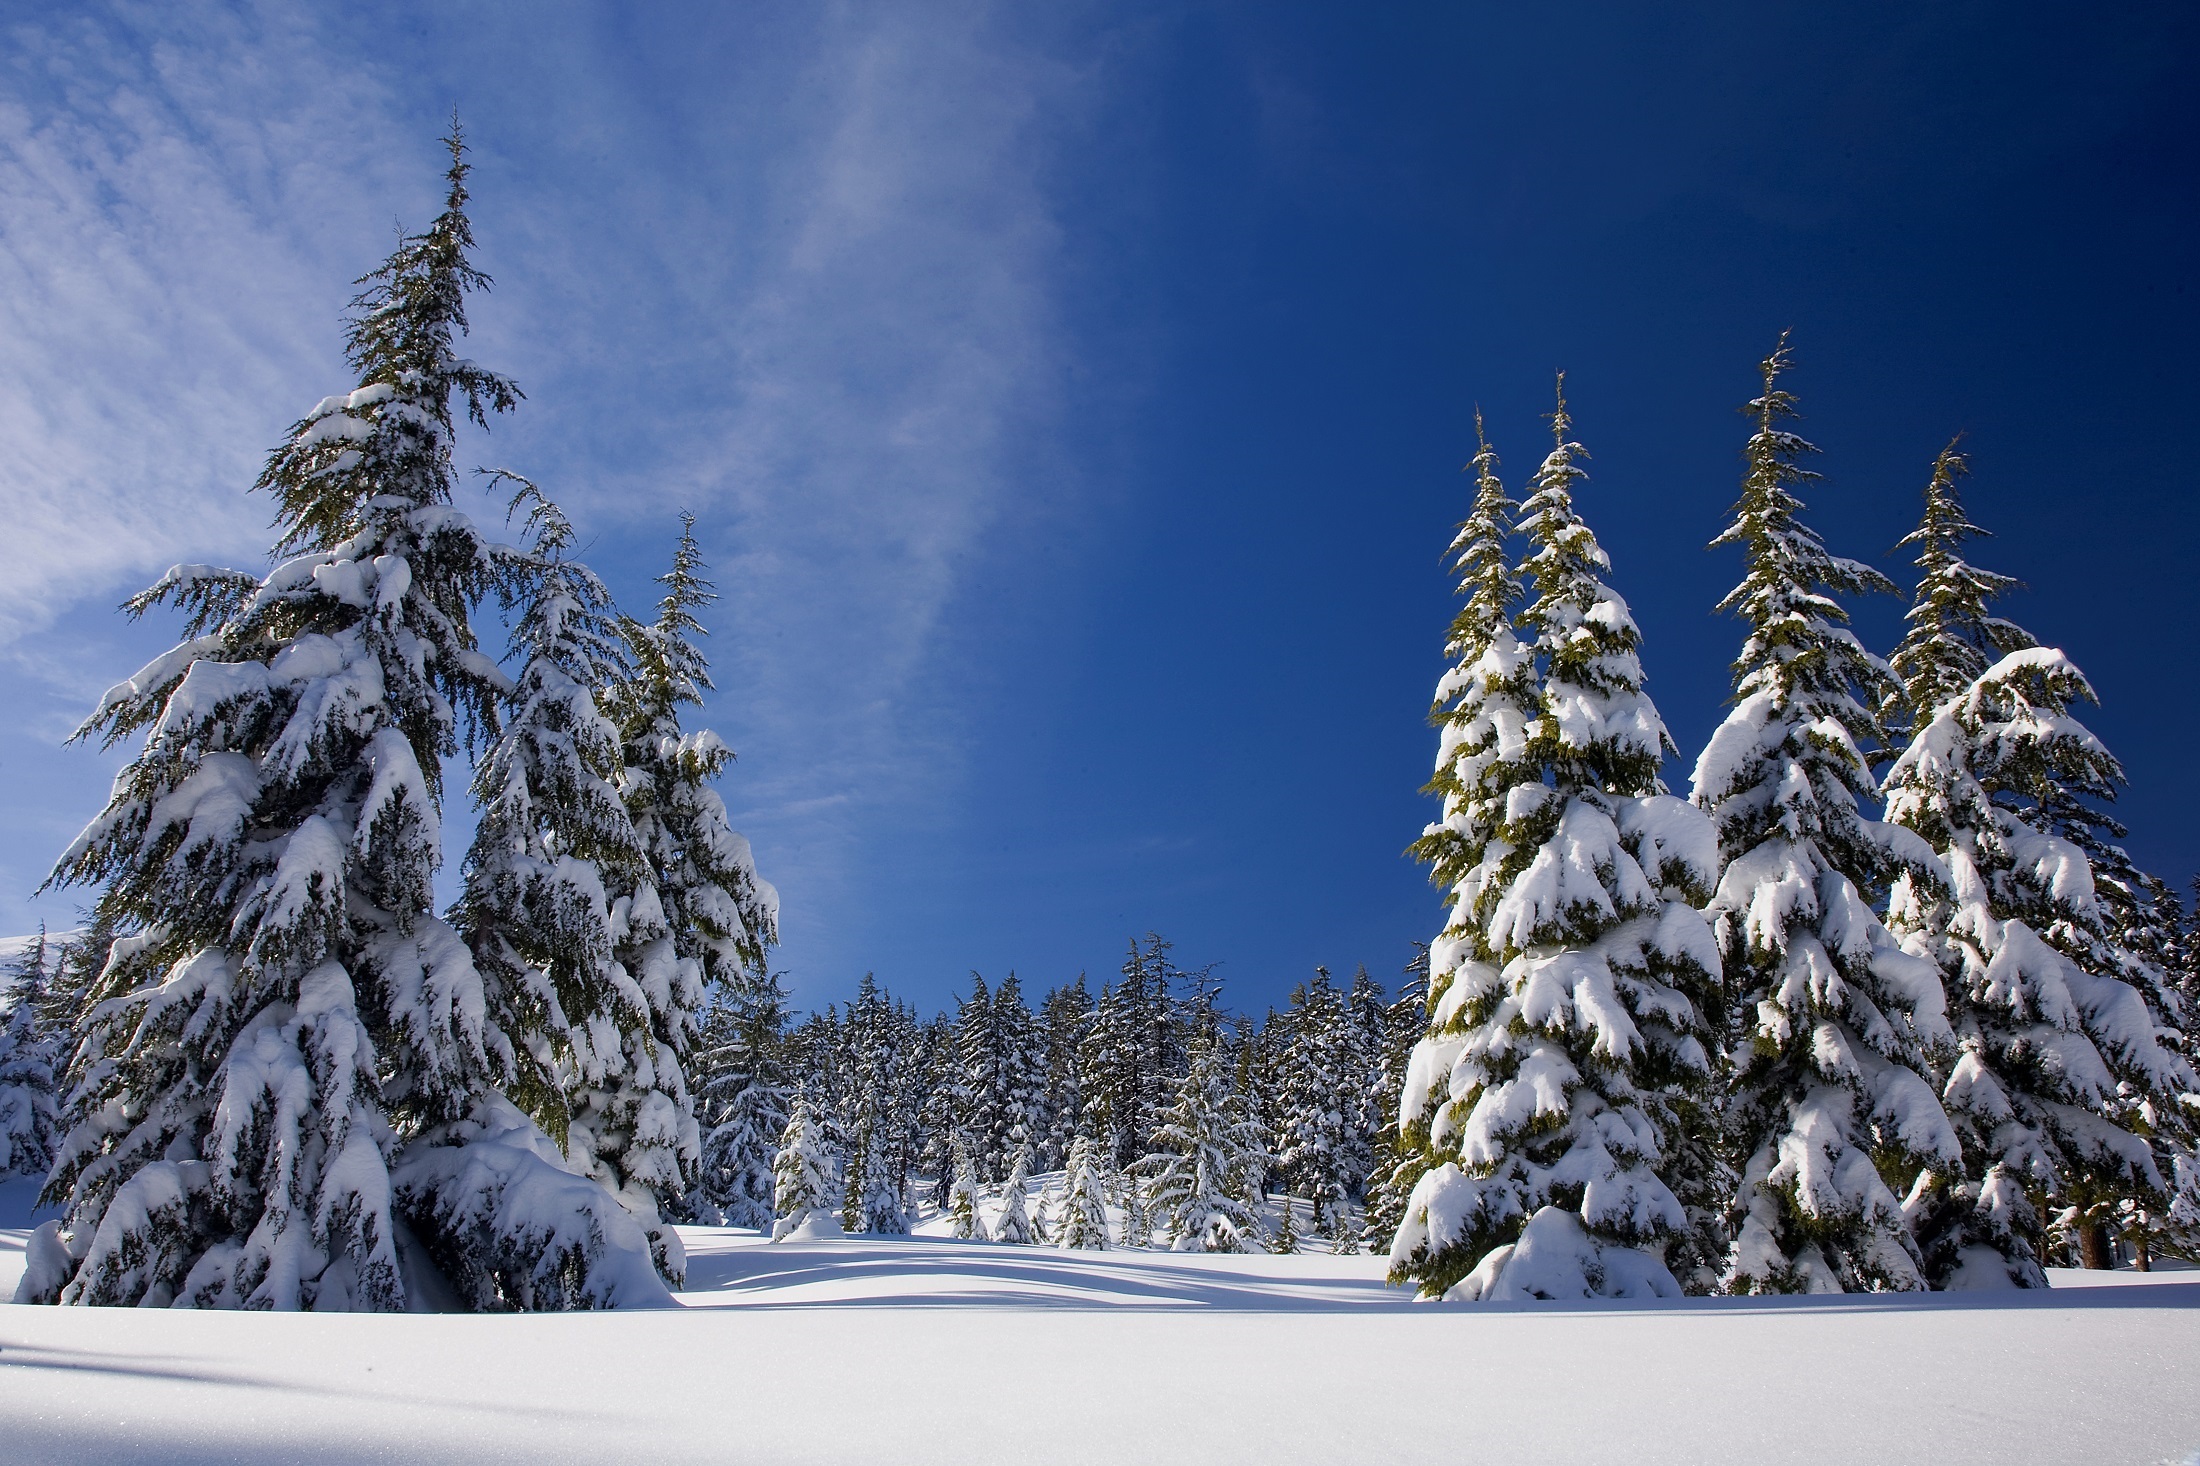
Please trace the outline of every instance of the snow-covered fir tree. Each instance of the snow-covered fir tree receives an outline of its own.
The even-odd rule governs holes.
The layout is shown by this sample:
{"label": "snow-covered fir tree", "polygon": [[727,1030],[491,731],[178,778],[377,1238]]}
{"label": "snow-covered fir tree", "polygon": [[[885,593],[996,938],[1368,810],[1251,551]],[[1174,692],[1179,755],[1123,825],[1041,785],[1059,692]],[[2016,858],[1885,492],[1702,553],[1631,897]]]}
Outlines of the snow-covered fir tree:
{"label": "snow-covered fir tree", "polygon": [[1046,1121],[1046,1133],[1037,1150],[1037,1163],[1042,1170],[1063,1169],[1080,1130],[1083,1114],[1079,1053],[1093,1023],[1093,1004],[1082,972],[1072,983],[1051,991],[1042,1002],[1039,1015],[1040,1044],[1044,1054],[1044,1078],[1040,1090]]}
{"label": "snow-covered fir tree", "polygon": [[1295,1201],[1287,1192],[1280,1198],[1278,1224],[1270,1239],[1268,1250],[1275,1255],[1296,1255],[1302,1251],[1296,1222]]}
{"label": "snow-covered fir tree", "polygon": [[774,1205],[773,1241],[783,1241],[800,1231],[806,1234],[820,1230],[838,1232],[842,1195],[840,1159],[824,1130],[814,1100],[806,1093],[797,1094],[774,1160]]}
{"label": "snow-covered fir tree", "polygon": [[1063,1212],[1056,1233],[1056,1245],[1065,1250],[1102,1250],[1108,1246],[1105,1179],[1101,1173],[1098,1144],[1089,1136],[1079,1136],[1072,1142],[1066,1166]]}
{"label": "snow-covered fir tree", "polygon": [[1043,1035],[1025,1000],[1018,976],[1011,970],[993,996],[994,1019],[993,1030],[998,1056],[997,1078],[1002,1142],[1011,1153],[1020,1148],[1026,1151],[1027,1165],[1038,1165],[1050,1128],[1046,1054]]}
{"label": "snow-covered fir tree", "polygon": [[[1508,579],[1491,568],[1502,546],[1471,542],[1458,552],[1476,619],[1452,644],[1468,670],[1439,684],[1439,705],[1465,714],[1444,718],[1439,779],[1445,818],[1420,847],[1452,890],[1453,914],[1431,952],[1431,1022],[1405,1083],[1401,1116],[1426,1130],[1430,1160],[1392,1245],[1392,1276],[1431,1297],[1495,1298],[1672,1295],[1680,1291],[1662,1256],[1690,1219],[1661,1170],[1685,1100],[1704,1090],[1719,957],[1693,904],[1712,877],[1712,838],[1703,817],[1663,792],[1656,771],[1670,741],[1642,684],[1637,631],[1624,602],[1601,580],[1610,563],[1574,507],[1574,488],[1585,476],[1561,392],[1552,420],[1555,441],[1521,510],[1537,597],[1519,618],[1524,646],[1501,625]],[[1494,534],[1495,515],[1469,519],[1476,539]]]}
{"label": "snow-covered fir tree", "polygon": [[1230,1081],[1229,1058],[1213,1035],[1193,1039],[1187,1072],[1178,1085],[1175,1102],[1163,1111],[1150,1140],[1151,1150],[1136,1166],[1153,1224],[1160,1228],[1170,1249],[1178,1251],[1241,1252],[1257,1250],[1260,1229],[1245,1199],[1246,1176],[1266,1172],[1268,1159],[1266,1141],[1257,1124],[1246,1119]]}
{"label": "snow-covered fir tree", "polygon": [[1969,469],[1953,440],[1937,455],[1925,492],[1925,510],[1917,529],[1900,541],[1898,548],[1915,547],[1920,579],[1906,618],[1908,630],[1888,662],[1901,687],[1897,715],[1903,727],[1920,727],[1940,705],[1958,696],[1999,657],[2035,644],[2019,626],[1990,612],[1991,601],[2018,584],[2014,578],[1985,571],[1965,562],[1960,550],[1965,541],[1987,534],[1968,519],[1961,504],[1957,482]]}
{"label": "snow-covered fir tree", "polygon": [[1362,1239],[1370,1251],[1388,1254],[1412,1192],[1429,1165],[1425,1117],[1415,1117],[1416,1125],[1404,1126],[1399,1104],[1411,1055],[1429,1025],[1426,1005],[1429,943],[1415,942],[1416,953],[1407,966],[1399,993],[1384,1010],[1378,1062],[1373,1082],[1374,1107],[1381,1122],[1375,1133],[1371,1176],[1363,1219]]}
{"label": "snow-covered fir tree", "polygon": [[464,1299],[480,1306],[553,1307],[663,1300],[639,1236],[590,1184],[562,1169],[556,1146],[500,1090],[525,1042],[506,1030],[463,939],[433,911],[444,766],[470,729],[487,727],[509,683],[476,643],[470,615],[513,557],[452,508],[455,414],[483,423],[519,399],[512,382],[455,355],[467,293],[488,283],[471,262],[464,151],[454,129],[445,211],[363,281],[345,347],[358,385],[316,406],[273,453],[256,486],[274,497],[282,561],[266,576],[183,565],[129,603],[135,613],[168,603],[185,613],[187,639],[108,693],[78,736],[145,742],[118,778],[109,804],[60,859],[50,883],[97,887],[95,927],[120,934],[86,996],[62,1145],[47,1193],[64,1214],[38,1234],[19,1295],[27,1301],[394,1310],[407,1302],[396,1249],[399,1212]]}
{"label": "snow-covered fir tree", "polygon": [[1275,1154],[1287,1190],[1310,1199],[1315,1231],[1332,1234],[1349,1211],[1351,1195],[1366,1178],[1358,1159],[1358,1103],[1363,1089],[1345,996],[1332,985],[1326,969],[1317,969],[1315,979],[1294,989],[1287,1014],[1268,1027],[1282,1029],[1282,1051],[1277,1055]]}
{"label": "snow-covered fir tree", "polygon": [[698,1187],[703,1199],[727,1225],[768,1229],[773,1216],[773,1158],[788,1118],[789,1087],[785,1066],[787,999],[778,974],[744,977],[718,994],[705,1014],[696,1065],[696,1099],[703,1140]]}
{"label": "snow-covered fir tree", "polygon": [[714,782],[734,757],[731,749],[711,730],[684,731],[681,713],[712,687],[697,612],[714,600],[690,516],[686,516],[654,622],[622,621],[630,670],[606,691],[607,711],[618,727],[623,764],[618,787],[644,854],[644,865],[610,895],[615,958],[646,1003],[647,1022],[624,1030],[622,1063],[579,1096],[570,1131],[575,1158],[616,1194],[645,1226],[661,1271],[676,1283],[684,1273],[684,1255],[670,1220],[686,1213],[686,1192],[701,1161],[702,1138],[684,1068],[709,992],[759,977],[777,934],[778,894],[757,875],[748,841],[733,831]]}
{"label": "snow-covered fir tree", "polygon": [[961,1240],[991,1241],[991,1236],[979,1211],[981,1191],[974,1164],[966,1146],[957,1141],[952,1152],[952,1179],[948,1209],[951,1220],[951,1235]]}
{"label": "snow-covered fir tree", "polygon": [[1914,1289],[1924,1285],[1918,1254],[1886,1175],[1957,1168],[1961,1151],[1930,1080],[1933,1058],[1952,1044],[1937,967],[1901,948],[1873,913],[1874,898],[1901,872],[1935,884],[1944,878],[1928,846],[1911,832],[1868,819],[1859,803],[1876,792],[1869,760],[1884,738],[1876,711],[1895,697],[1892,674],[1855,639],[1837,595],[1892,590],[1876,570],[1832,555],[1801,520],[1798,490],[1815,476],[1799,462],[1814,447],[1783,425],[1795,414],[1794,398],[1776,384],[1790,362],[1784,339],[1760,367],[1764,391],[1745,409],[1756,421],[1734,519],[1713,543],[1745,548],[1745,578],[1720,604],[1743,618],[1750,630],[1734,669],[1737,702],[1696,763],[1692,799],[1717,822],[1722,870],[1710,905],[1742,1029],[1734,1039],[1735,1088],[1729,1118],[1744,1165],[1726,1287],[1743,1292]]}
{"label": "snow-covered fir tree", "polygon": [[2101,920],[2085,855],[2024,819],[2040,780],[2108,777],[2114,760],[2069,709],[2092,690],[2061,652],[2036,647],[2007,656],[1935,710],[1888,776],[1888,813],[1939,849],[1952,878],[1945,892],[1903,879],[1891,898],[1890,925],[1947,974],[1960,1053],[1949,1072],[1943,1097],[1963,1144],[1961,1168],[1926,1169],[1913,1189],[1909,1204],[1930,1281],[1937,1287],[2046,1286],[2040,1264],[2042,1219],[2032,1197],[2063,1207],[2097,1196],[2167,1197],[2149,1140],[2122,1124],[2121,1091],[2166,1101],[2195,1086],[2189,1067],[2166,1045],[2143,997],[2096,956]]}
{"label": "snow-covered fir tree", "polygon": [[1028,1246],[1038,1240],[1028,1206],[1028,1153],[1020,1147],[1011,1158],[1008,1174],[1003,1184],[1000,1207],[992,1227],[992,1241]]}
{"label": "snow-covered fir tree", "polygon": [[1111,1169],[1125,1169],[1145,1154],[1147,1141],[1186,1064],[1186,1024],[1181,992],[1193,976],[1174,967],[1169,942],[1151,932],[1143,941],[1133,940],[1117,983],[1104,989],[1080,1049],[1080,1098],[1084,1128],[1106,1144]]}
{"label": "snow-covered fir tree", "polygon": [[60,1131],[56,1076],[62,1062],[58,1037],[41,1021],[51,983],[53,965],[47,936],[42,927],[10,969],[0,1000],[8,1005],[0,1014],[0,1177],[44,1177],[53,1164]]}

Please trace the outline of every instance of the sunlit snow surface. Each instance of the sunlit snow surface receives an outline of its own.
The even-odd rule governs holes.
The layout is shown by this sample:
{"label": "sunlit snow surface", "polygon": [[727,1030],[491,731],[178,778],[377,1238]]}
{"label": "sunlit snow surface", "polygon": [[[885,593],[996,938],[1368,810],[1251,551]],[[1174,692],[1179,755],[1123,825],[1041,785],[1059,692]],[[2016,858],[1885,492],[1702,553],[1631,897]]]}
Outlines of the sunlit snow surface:
{"label": "sunlit snow surface", "polygon": [[[0,1308],[0,1461],[41,1462],[984,1462],[1213,1462],[1676,1463],[2184,1463],[2200,1452],[2200,1280],[2200,1273],[2124,1274],[2034,1297],[1489,1307],[1411,1305],[1380,1282],[1381,1261],[1365,1257],[1180,1257],[1152,1251],[1077,1253],[919,1238],[767,1245],[750,1233],[689,1228],[690,1282],[681,1312],[546,1316],[307,1316]],[[0,1230],[0,1287],[12,1287],[23,1232]]]}

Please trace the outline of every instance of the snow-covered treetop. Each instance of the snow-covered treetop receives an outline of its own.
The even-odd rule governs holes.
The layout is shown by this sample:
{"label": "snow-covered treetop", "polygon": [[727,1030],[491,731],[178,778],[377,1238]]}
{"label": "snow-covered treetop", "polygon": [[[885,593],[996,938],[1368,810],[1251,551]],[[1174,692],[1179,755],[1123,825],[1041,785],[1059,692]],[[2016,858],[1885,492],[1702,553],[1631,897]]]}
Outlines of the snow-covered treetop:
{"label": "snow-covered treetop", "polygon": [[1624,601],[1600,577],[1610,569],[1610,560],[1573,506],[1573,488],[1588,476],[1576,461],[1588,454],[1567,436],[1572,424],[1564,400],[1562,371],[1551,421],[1555,446],[1534,475],[1518,528],[1536,547],[1524,567],[1534,577],[1536,598],[1519,618],[1544,663],[1541,715],[1530,737],[1561,791],[1632,796],[1662,792],[1656,771],[1671,742],[1651,700],[1645,695],[1639,658],[1640,634]]}
{"label": "snow-covered treetop", "polygon": [[445,141],[451,155],[445,209],[425,232],[404,238],[383,266],[361,278],[346,341],[347,358],[360,375],[357,391],[325,399],[293,428],[289,443],[272,458],[258,485],[276,493],[284,535],[280,550],[328,549],[356,534],[373,511],[448,503],[451,496],[450,446],[453,396],[463,396],[469,418],[485,427],[488,413],[510,411],[522,394],[511,380],[454,354],[454,337],[467,331],[464,296],[492,283],[466,256],[474,242],[467,214],[465,145],[456,121]]}
{"label": "snow-covered treetop", "polygon": [[1739,612],[1751,630],[1733,670],[1738,699],[1769,690],[1782,706],[1838,708],[1851,731],[1869,727],[1876,735],[1878,722],[1859,704],[1853,708],[1861,723],[1848,715],[1857,688],[1877,695],[1890,689],[1890,673],[1847,629],[1848,614],[1829,593],[1895,592],[1892,582],[1866,564],[1830,555],[1817,534],[1801,522],[1798,487],[1818,477],[1798,461],[1816,447],[1779,424],[1798,415],[1793,395],[1776,387],[1778,375],[1792,364],[1784,332],[1774,352],[1760,363],[1764,391],[1743,408],[1759,425],[1745,447],[1746,472],[1732,522],[1711,545],[1743,544],[1748,556],[1744,580],[1720,602],[1719,609]]}
{"label": "snow-covered treetop", "polygon": [[1912,726],[1924,723],[1941,703],[1963,692],[1998,656],[2035,645],[2031,637],[2011,621],[1990,614],[1988,606],[1995,597],[2021,585],[2015,578],[1977,569],[1957,554],[1962,541],[1989,533],[1969,521],[1960,502],[1955,481],[1969,470],[1966,459],[1955,450],[1959,439],[1951,441],[1936,458],[1924,496],[1926,509],[1918,528],[1899,542],[1901,547],[1916,547],[1921,578],[1907,616],[1909,631],[1888,661],[1902,684],[1902,705]]}
{"label": "snow-covered treetop", "polygon": [[1458,593],[1467,598],[1452,624],[1446,650],[1449,657],[1471,659],[1505,630],[1509,632],[1513,610],[1521,595],[1521,581],[1504,550],[1510,517],[1518,507],[1508,498],[1496,473],[1500,461],[1487,439],[1481,412],[1476,410],[1477,451],[1469,465],[1476,475],[1476,493],[1468,516],[1462,521],[1450,549],[1460,581]]}

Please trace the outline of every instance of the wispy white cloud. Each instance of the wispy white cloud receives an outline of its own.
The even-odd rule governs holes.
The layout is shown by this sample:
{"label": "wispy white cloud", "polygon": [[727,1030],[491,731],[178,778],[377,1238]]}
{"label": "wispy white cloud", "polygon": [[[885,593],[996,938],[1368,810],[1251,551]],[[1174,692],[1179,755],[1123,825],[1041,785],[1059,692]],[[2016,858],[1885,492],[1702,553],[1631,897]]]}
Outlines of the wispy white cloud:
{"label": "wispy white cloud", "polygon": [[[0,643],[16,642],[13,680],[67,675],[23,636],[107,606],[116,592],[178,557],[255,558],[266,542],[266,502],[242,493],[281,427],[341,378],[336,317],[349,281],[386,250],[393,213],[417,225],[435,200],[432,122],[455,91],[480,149],[476,219],[499,289],[476,309],[477,355],[519,375],[533,398],[487,457],[546,475],[635,599],[668,547],[676,508],[701,512],[725,597],[713,621],[722,692],[707,715],[739,736],[744,756],[726,790],[786,895],[790,953],[801,967],[858,961],[845,942],[867,830],[934,816],[957,785],[960,711],[938,692],[942,627],[1005,516],[1064,490],[1024,468],[1061,409],[1060,238],[1046,180],[1093,98],[1094,76],[1036,47],[992,8],[824,8],[746,35],[745,81],[721,98],[657,98],[650,70],[607,67],[585,25],[526,15],[533,97],[363,59],[359,38],[271,8],[216,13],[128,7],[13,31],[19,70],[0,79],[0,506],[16,532],[0,537]],[[445,11],[423,21],[452,44],[488,45]]]}
{"label": "wispy white cloud", "polygon": [[251,555],[265,548],[266,506],[241,494],[286,422],[333,373],[332,312],[348,279],[370,260],[393,203],[427,191],[381,148],[387,101],[362,72],[334,64],[283,11],[129,8],[12,27],[7,40],[16,60],[0,103],[0,514],[0,638],[19,639],[89,595],[105,595],[160,562],[194,554]]}

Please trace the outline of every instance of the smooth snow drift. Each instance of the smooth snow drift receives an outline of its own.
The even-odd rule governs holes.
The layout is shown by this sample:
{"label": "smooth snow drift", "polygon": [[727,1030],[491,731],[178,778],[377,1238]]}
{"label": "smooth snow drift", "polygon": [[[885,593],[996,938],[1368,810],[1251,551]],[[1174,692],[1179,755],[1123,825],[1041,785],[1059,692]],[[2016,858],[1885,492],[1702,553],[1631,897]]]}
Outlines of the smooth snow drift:
{"label": "smooth snow drift", "polygon": [[[2200,1451],[2200,1285],[2173,1273],[2049,1294],[1494,1306],[1414,1304],[1380,1282],[1381,1259],[1320,1254],[1215,1256],[974,1244],[932,1237],[767,1244],[751,1232],[685,1228],[690,1283],[676,1312],[510,1316],[318,1315],[0,1307],[0,1436],[9,1462],[836,1462],[1086,1461],[1545,1463],[2027,1463],[2185,1463]],[[1808,1354],[1827,1386],[1800,1400],[1780,1390],[1778,1361]],[[11,1287],[23,1232],[0,1233],[0,1287]]]}

